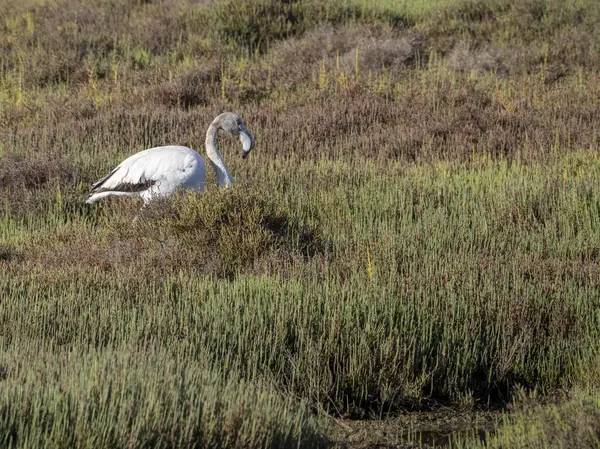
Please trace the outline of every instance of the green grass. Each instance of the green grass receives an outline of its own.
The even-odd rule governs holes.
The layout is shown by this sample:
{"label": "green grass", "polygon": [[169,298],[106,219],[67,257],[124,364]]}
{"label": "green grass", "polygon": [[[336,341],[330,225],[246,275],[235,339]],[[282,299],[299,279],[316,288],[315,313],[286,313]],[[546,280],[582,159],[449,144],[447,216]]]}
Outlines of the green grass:
{"label": "green grass", "polygon": [[314,422],[305,406],[289,403],[271,389],[254,384],[249,388],[248,383],[206,367],[201,360],[183,360],[174,355],[157,348],[149,340],[143,350],[133,350],[131,346],[84,350],[61,348],[54,344],[40,347],[34,339],[19,341],[19,360],[8,351],[2,351],[3,380],[0,393],[4,399],[1,422],[2,446],[41,447],[116,447],[143,445],[149,447],[251,447],[264,445],[279,447],[315,446],[319,444]]}
{"label": "green grass", "polygon": [[[511,412],[487,444],[491,447],[511,446],[539,423],[548,445],[568,442],[568,432],[551,433],[555,416],[566,422],[581,401],[591,434],[596,431],[600,320],[600,160],[598,156],[600,37],[593,24],[600,12],[593,2],[525,1],[382,2],[372,6],[360,1],[236,2],[124,2],[50,1],[0,5],[0,420],[0,447],[318,447],[340,442],[328,426],[340,418],[393,418],[403,411],[429,411],[441,404],[463,410],[520,405],[521,389],[537,393],[532,411]],[[218,191],[213,173],[208,173],[208,192],[172,198],[140,213],[138,201],[110,201],[92,208],[83,205],[90,184],[131,153],[159,144],[184,144],[200,150],[207,124],[223,109],[239,112],[258,142],[248,160],[240,159],[233,138],[219,144],[236,181],[232,190]],[[566,399],[548,404],[560,390]],[[581,446],[595,444],[585,433]],[[455,445],[481,444],[468,438]]]}
{"label": "green grass", "polygon": [[[419,1],[399,0],[381,0],[377,2],[377,8],[381,10],[388,11],[394,14],[400,15],[404,15],[415,20],[422,20],[427,16],[433,14],[441,8],[444,8],[458,3],[454,0],[423,0]],[[348,3],[358,5],[363,8],[368,8],[372,3],[365,0],[350,0]]]}
{"label": "green grass", "polygon": [[[119,209],[108,211],[96,223],[54,207],[34,220],[4,225],[4,238],[15,255],[11,276],[3,279],[2,325],[6,352],[20,352],[24,341],[44,342],[56,348],[56,358],[65,351],[96,351],[101,362],[109,364],[114,353],[127,355],[133,365],[149,344],[165,353],[163,362],[200,359],[219,372],[235,373],[248,381],[259,381],[334,413],[387,412],[401,406],[415,407],[428,398],[461,400],[465,392],[479,398],[509,394],[513,384],[531,385],[548,392],[586,380],[589,366],[597,361],[598,319],[597,251],[600,196],[596,181],[600,165],[592,154],[542,165],[480,163],[478,167],[416,167],[397,177],[397,166],[379,170],[367,161],[360,170],[332,162],[299,166],[295,177],[284,169],[255,171],[257,188],[288,210],[321,223],[323,239],[330,242],[330,250],[311,259],[285,259],[270,268],[247,261],[241,270],[251,273],[220,281],[198,276],[210,261],[196,259],[198,253],[176,246],[182,242],[198,242],[188,226],[161,245],[158,233],[112,227],[113,220],[122,220]],[[200,200],[207,206],[232,195],[246,195],[241,189],[226,193],[212,192]],[[196,195],[177,202],[184,215],[198,210]],[[131,388],[164,390],[159,383],[141,383]],[[178,375],[189,376],[187,365],[177,363]],[[251,240],[261,230],[250,230],[245,236]],[[75,358],[72,369],[83,369]],[[311,180],[303,176],[306,169],[312,172]],[[207,243],[196,250],[206,254]],[[260,208],[254,213],[268,218]],[[285,193],[285,184],[296,186]],[[141,238],[140,249],[132,242]],[[148,372],[147,382],[157,377]]]}
{"label": "green grass", "polygon": [[539,448],[582,447],[597,447],[600,442],[598,430],[599,410],[599,400],[597,391],[576,390],[569,397],[561,397],[559,403],[545,404],[539,404],[539,397],[525,395],[520,404],[511,413],[504,416],[497,430],[489,435],[484,442],[478,439],[455,441],[454,447],[463,448],[481,448],[522,447]]}

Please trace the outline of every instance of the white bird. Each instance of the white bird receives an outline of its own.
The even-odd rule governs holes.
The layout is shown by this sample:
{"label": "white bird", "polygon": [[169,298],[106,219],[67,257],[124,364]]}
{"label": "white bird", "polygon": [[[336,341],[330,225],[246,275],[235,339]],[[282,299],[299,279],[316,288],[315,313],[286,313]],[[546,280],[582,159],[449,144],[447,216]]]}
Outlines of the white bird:
{"label": "white bird", "polygon": [[[92,194],[85,203],[92,204],[103,198],[111,196],[141,196],[145,205],[157,197],[172,195],[181,189],[204,191],[206,166],[202,157],[195,151],[190,148],[182,146],[162,146],[148,149],[137,153],[126,159],[106,176],[92,185]],[[220,129],[240,138],[243,148],[242,158],[246,158],[254,145],[254,139],[239,116],[231,112],[225,112],[216,117],[207,130],[205,144],[207,156],[215,172],[219,187],[229,187],[233,182],[217,146],[217,134]]]}

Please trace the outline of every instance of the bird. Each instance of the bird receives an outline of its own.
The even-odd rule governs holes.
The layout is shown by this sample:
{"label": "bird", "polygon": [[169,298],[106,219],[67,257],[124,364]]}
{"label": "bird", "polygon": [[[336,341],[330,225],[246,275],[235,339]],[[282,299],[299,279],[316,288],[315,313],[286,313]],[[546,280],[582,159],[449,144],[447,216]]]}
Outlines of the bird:
{"label": "bird", "polygon": [[[202,156],[189,147],[171,145],[151,148],[139,152],[125,159],[106,176],[92,184],[91,194],[85,203],[92,204],[106,197],[114,196],[141,197],[145,207],[153,200],[160,197],[170,196],[181,190],[204,191],[206,167]],[[233,180],[217,147],[217,134],[220,129],[239,138],[242,144],[242,156],[245,160],[254,146],[254,137],[237,114],[230,112],[224,112],[216,117],[210,125],[206,133],[205,150],[211,166],[216,174],[218,186],[223,188],[232,186]]]}

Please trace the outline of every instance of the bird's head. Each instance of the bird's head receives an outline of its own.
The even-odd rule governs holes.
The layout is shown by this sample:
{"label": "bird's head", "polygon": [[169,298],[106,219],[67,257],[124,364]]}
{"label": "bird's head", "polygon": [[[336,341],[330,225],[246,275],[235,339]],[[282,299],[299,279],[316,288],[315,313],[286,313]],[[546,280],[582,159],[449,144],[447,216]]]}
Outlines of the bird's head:
{"label": "bird's head", "polygon": [[230,112],[226,112],[219,115],[215,120],[215,121],[219,128],[226,132],[239,137],[243,147],[242,157],[245,159],[248,155],[254,146],[254,137],[248,130],[241,119],[237,114]]}

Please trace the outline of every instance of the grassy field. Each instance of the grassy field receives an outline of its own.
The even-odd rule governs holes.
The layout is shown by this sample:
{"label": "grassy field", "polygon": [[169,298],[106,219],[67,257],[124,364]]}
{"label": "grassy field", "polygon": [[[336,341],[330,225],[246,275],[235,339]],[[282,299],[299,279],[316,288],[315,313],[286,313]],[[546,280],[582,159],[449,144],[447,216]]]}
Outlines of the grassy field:
{"label": "grassy field", "polygon": [[[600,3],[590,0],[423,0],[419,1],[211,0],[8,0],[0,9],[0,447],[220,447],[417,447],[429,444],[400,430],[404,417],[446,410],[466,414],[503,410],[494,431],[482,442],[475,432],[453,437],[447,444],[462,447],[598,447],[600,435],[600,155]],[[187,194],[158,203],[140,213],[140,201],[108,201],[91,208],[83,204],[91,184],[132,153],[159,144],[184,144],[203,152],[204,133],[214,117],[227,109],[240,114],[256,138],[256,149],[243,161],[235,140],[222,137],[220,145],[236,185],[221,192],[211,171],[206,194]],[[393,435],[351,440],[347,432],[361,422],[394,423]]]}

